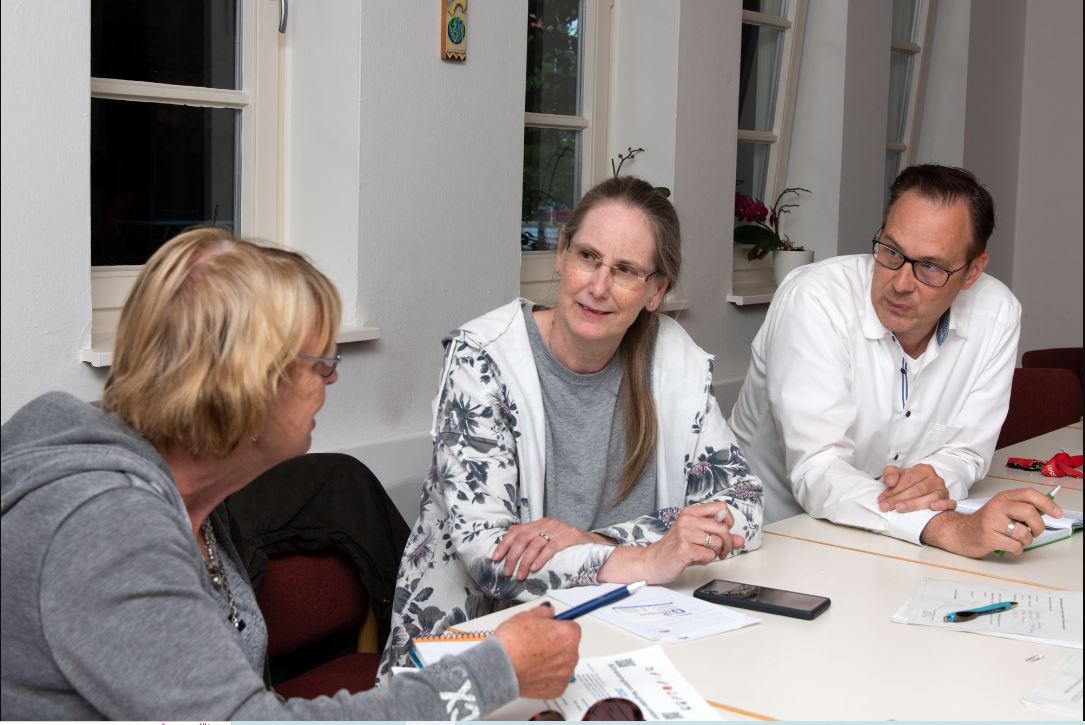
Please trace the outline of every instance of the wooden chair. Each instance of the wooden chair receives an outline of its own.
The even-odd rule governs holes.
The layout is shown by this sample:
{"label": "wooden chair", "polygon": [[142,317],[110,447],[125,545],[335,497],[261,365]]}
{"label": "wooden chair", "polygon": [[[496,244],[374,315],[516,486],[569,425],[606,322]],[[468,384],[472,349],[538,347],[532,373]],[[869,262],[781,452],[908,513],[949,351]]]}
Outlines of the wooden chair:
{"label": "wooden chair", "polygon": [[1027,367],[1014,369],[1008,413],[995,447],[1002,448],[1053,431],[1080,420],[1082,416],[1082,387],[1077,375],[1067,369]]}

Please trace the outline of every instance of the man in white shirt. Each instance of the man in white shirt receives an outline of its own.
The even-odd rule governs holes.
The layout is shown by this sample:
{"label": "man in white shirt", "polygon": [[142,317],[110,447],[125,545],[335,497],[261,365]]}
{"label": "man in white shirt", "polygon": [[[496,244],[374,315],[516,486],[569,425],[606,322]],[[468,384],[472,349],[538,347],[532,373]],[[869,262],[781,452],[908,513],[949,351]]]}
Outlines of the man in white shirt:
{"label": "man in white shirt", "polygon": [[1020,304],[1001,282],[983,273],[989,259],[985,247],[994,226],[993,199],[969,171],[941,166],[925,165],[906,168],[894,182],[883,224],[873,241],[873,255],[841,256],[797,269],[780,285],[752,348],[751,365],[729,421],[752,468],[764,481],[766,524],[804,511],[813,516],[976,557],[998,550],[1019,554],[1044,527],[1038,511],[1061,516],[1058,505],[1030,488],[1001,492],[977,513],[967,517],[952,510],[974,482],[986,475],[1007,408],[1020,328]]}

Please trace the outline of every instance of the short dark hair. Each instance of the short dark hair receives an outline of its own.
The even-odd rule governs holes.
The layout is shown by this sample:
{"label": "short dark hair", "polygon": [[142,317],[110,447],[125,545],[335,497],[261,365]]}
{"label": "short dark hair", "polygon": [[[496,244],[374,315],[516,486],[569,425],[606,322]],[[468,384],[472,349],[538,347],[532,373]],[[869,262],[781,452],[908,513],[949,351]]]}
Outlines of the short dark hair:
{"label": "short dark hair", "polygon": [[908,167],[897,176],[890,188],[888,202],[882,224],[884,228],[890,211],[897,200],[907,192],[913,190],[926,199],[949,205],[963,200],[968,206],[971,220],[972,238],[968,256],[970,261],[983,253],[995,226],[994,202],[990,193],[967,169],[932,164],[923,164]]}

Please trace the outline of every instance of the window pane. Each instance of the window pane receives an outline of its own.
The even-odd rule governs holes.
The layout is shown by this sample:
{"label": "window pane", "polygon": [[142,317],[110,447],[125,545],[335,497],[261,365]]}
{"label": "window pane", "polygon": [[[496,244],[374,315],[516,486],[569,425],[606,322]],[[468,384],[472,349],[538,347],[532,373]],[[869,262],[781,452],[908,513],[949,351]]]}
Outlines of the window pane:
{"label": "window pane", "polygon": [[770,144],[743,142],[739,141],[737,146],[736,191],[758,199],[764,200],[765,188],[770,152]]}
{"label": "window pane", "polygon": [[783,32],[777,29],[744,24],[742,30],[740,77],[740,89],[739,128],[745,130],[773,131],[773,122],[776,104],[782,48]]}
{"label": "window pane", "polygon": [[911,67],[914,56],[894,51],[891,55],[889,95],[889,105],[887,123],[887,143],[903,143],[908,107],[908,99],[910,87]]}
{"label": "window pane", "polygon": [[900,171],[900,166],[902,155],[900,151],[886,151],[886,160],[883,201],[883,208],[888,200],[889,190],[893,182]]}
{"label": "window pane", "polygon": [[917,25],[921,0],[893,0],[892,40],[903,42],[917,42]]}
{"label": "window pane", "polygon": [[238,0],[92,0],[91,75],[96,77],[238,90],[240,86],[239,45],[240,44]]}
{"label": "window pane", "polygon": [[529,0],[527,38],[526,95],[525,111],[529,112],[568,115],[580,115],[580,83],[581,59],[580,24],[581,10],[580,0]]}
{"label": "window pane", "polygon": [[581,132],[574,130],[527,127],[524,133],[524,172],[522,202],[522,224],[521,247],[523,251],[556,249],[559,226],[571,212],[580,196],[580,150]]}
{"label": "window pane", "polygon": [[237,231],[239,142],[240,110],[96,99],[91,99],[91,221],[92,266],[141,264],[168,239],[191,225],[215,223]]}
{"label": "window pane", "polygon": [[788,5],[787,0],[743,0],[743,9],[746,10],[759,12],[768,15],[783,17],[787,17],[787,9]]}

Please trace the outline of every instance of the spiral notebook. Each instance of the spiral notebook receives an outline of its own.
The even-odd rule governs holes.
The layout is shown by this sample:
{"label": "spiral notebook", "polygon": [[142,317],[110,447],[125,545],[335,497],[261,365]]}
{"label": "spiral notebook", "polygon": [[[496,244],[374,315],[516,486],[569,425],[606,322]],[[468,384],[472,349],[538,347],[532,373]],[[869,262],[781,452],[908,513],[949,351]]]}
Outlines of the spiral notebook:
{"label": "spiral notebook", "polygon": [[431,637],[420,637],[412,638],[408,654],[410,658],[418,668],[423,668],[434,663],[447,656],[460,654],[481,642],[491,635],[493,631],[475,631],[471,632],[446,632],[443,636]]}

